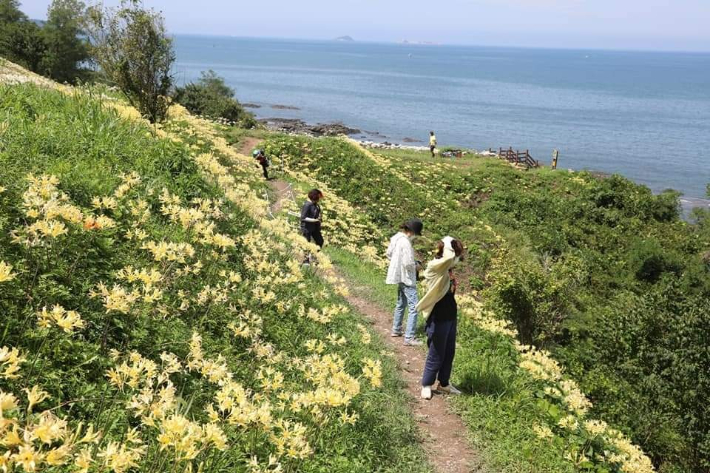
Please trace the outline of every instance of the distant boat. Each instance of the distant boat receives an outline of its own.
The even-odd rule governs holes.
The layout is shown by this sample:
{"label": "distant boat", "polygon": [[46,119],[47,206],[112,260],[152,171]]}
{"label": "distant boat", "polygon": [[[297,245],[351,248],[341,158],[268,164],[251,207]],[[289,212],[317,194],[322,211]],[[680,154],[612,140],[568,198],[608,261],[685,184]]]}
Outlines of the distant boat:
{"label": "distant boat", "polygon": [[410,57],[411,59],[412,55],[411,52],[410,54],[409,52],[408,57]]}

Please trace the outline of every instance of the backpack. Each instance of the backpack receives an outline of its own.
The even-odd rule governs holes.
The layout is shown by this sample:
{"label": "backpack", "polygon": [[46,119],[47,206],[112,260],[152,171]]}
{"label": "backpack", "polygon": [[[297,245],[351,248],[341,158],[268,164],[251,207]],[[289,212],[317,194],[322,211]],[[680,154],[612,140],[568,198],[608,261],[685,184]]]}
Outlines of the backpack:
{"label": "backpack", "polygon": [[260,164],[261,165],[265,167],[270,167],[271,163],[269,159],[266,155],[263,149],[258,149],[253,151],[253,156]]}

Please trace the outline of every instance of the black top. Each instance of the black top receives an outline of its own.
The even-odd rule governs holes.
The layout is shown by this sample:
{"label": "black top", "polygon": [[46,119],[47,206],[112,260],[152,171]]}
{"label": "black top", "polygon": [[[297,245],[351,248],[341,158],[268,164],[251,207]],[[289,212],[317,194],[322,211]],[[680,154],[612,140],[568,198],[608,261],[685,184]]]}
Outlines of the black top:
{"label": "black top", "polygon": [[301,212],[301,228],[302,230],[311,232],[319,230],[321,226],[320,222],[309,222],[305,221],[305,218],[320,219],[321,217],[321,209],[319,205],[309,200],[304,203]]}
{"label": "black top", "polygon": [[428,319],[435,322],[454,321],[457,317],[457,303],[454,294],[450,289],[444,297],[440,301],[436,303]]}

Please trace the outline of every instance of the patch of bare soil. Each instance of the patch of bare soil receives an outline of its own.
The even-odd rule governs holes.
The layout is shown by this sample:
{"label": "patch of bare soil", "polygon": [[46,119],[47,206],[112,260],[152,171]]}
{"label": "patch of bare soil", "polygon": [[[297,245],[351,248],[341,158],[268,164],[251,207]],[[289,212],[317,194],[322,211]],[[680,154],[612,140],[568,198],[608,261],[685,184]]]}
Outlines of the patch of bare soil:
{"label": "patch of bare soil", "polygon": [[260,138],[246,136],[240,141],[237,146],[237,152],[243,155],[251,156],[252,150],[258,146],[264,140]]}
{"label": "patch of bare soil", "polygon": [[270,185],[275,194],[276,197],[274,202],[271,206],[271,211],[275,214],[279,212],[282,208],[285,202],[290,199],[289,190],[290,185],[286,182],[279,180],[270,181]]}

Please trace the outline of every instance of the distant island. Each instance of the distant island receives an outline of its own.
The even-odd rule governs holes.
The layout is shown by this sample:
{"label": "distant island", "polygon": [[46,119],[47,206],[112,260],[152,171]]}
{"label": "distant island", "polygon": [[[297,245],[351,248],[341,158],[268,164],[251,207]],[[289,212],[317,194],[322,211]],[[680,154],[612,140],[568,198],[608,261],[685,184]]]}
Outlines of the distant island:
{"label": "distant island", "polygon": [[354,40],[351,36],[345,35],[346,36],[342,36],[335,38],[335,41],[349,42],[353,42]]}

